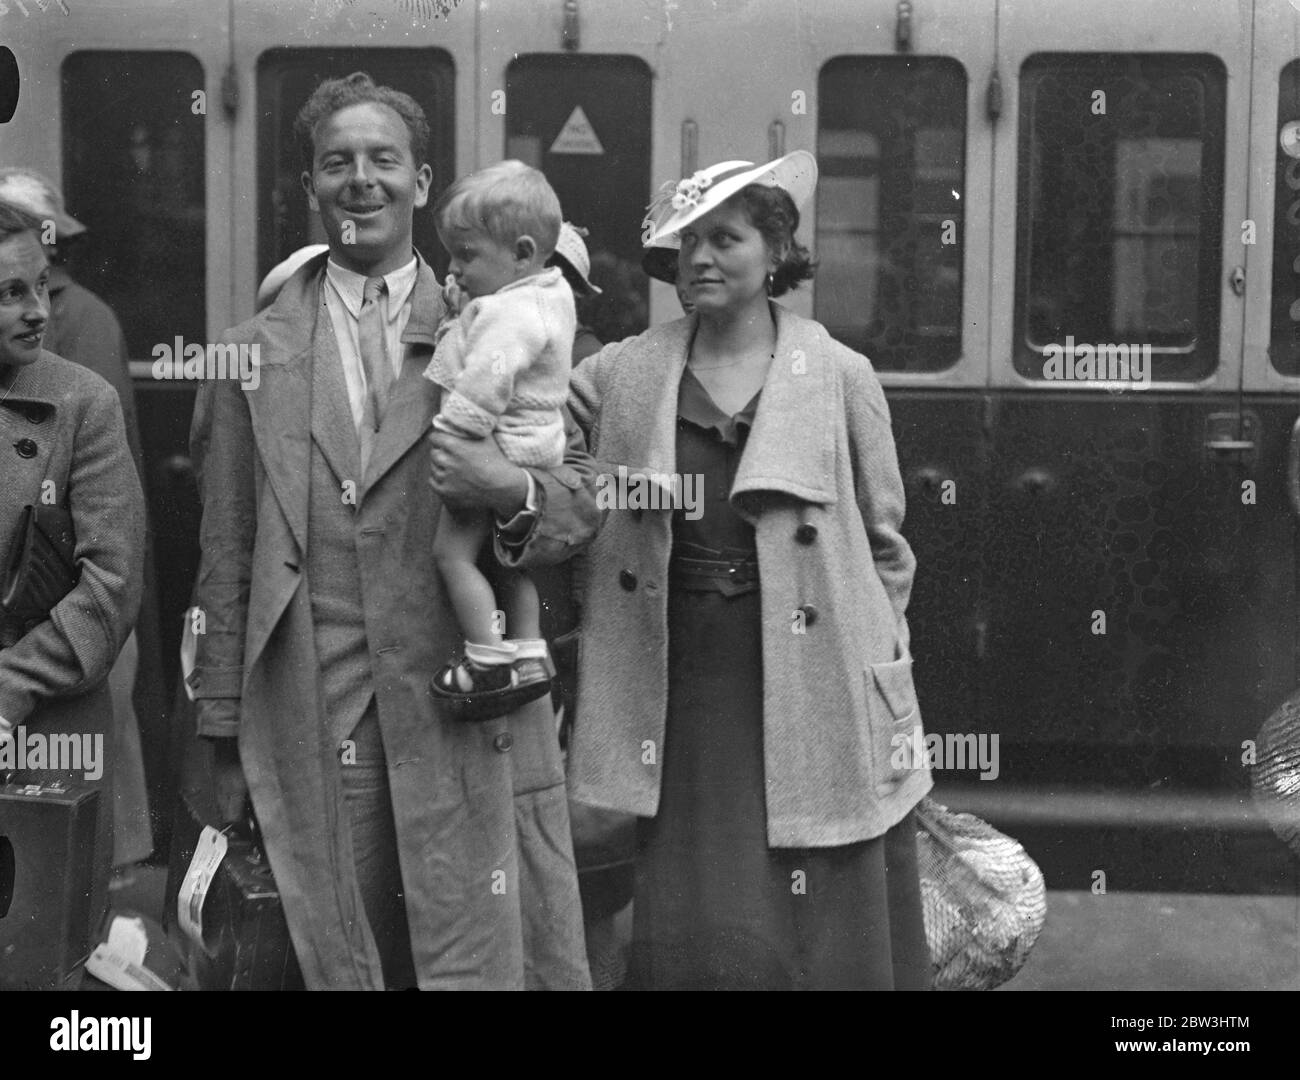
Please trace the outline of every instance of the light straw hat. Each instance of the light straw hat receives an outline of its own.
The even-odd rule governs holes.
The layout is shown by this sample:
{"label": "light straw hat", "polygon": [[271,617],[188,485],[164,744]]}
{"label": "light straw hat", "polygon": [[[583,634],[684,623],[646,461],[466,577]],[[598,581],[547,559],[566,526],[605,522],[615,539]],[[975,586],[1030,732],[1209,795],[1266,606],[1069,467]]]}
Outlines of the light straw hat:
{"label": "light straw hat", "polygon": [[43,220],[52,220],[55,224],[55,238],[69,238],[87,232],[86,226],[66,212],[62,194],[50,180],[35,170],[17,167],[0,169],[0,199],[25,210]]}
{"label": "light straw hat", "polygon": [[259,310],[273,301],[280,290],[296,271],[312,258],[329,249],[327,244],[309,244],[297,250],[270,270],[259,285],[256,302]]}
{"label": "light straw hat", "polygon": [[747,185],[756,184],[779,187],[788,193],[797,209],[802,208],[814,189],[818,175],[816,159],[807,151],[797,150],[766,164],[757,166],[747,161],[725,161],[699,171],[677,183],[667,182],[649,208],[643,223],[644,246],[648,248],[666,246],[666,241],[692,222],[716,208]]}
{"label": "light straw hat", "polygon": [[561,259],[572,269],[589,295],[600,295],[603,291],[589,280],[591,271],[589,254],[583,238],[587,234],[587,230],[576,227],[568,222],[563,221],[552,257]]}

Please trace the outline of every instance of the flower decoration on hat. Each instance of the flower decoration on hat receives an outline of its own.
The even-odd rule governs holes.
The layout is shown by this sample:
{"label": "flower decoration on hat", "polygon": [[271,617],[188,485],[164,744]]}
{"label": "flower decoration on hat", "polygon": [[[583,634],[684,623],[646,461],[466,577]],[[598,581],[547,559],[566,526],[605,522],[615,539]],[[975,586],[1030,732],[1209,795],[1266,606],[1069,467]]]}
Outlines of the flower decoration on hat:
{"label": "flower decoration on hat", "polygon": [[658,224],[667,214],[668,210],[679,211],[689,208],[693,209],[698,206],[705,190],[713,183],[712,178],[703,171],[697,171],[691,176],[677,182],[667,181],[662,184],[657,194],[648,207],[643,224]]}
{"label": "flower decoration on hat", "polygon": [[711,178],[701,171],[697,171],[690,177],[679,181],[671,200],[673,209],[680,210],[697,207],[703,192],[712,182]]}

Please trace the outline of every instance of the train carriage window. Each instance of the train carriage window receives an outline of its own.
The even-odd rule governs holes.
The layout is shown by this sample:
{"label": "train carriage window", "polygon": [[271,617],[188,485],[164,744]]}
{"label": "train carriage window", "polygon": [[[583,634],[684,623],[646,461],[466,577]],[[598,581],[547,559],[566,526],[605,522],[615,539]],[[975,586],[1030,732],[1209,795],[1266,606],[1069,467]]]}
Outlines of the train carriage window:
{"label": "train carriage window", "polygon": [[578,298],[578,318],[602,341],[616,341],[646,329],[648,318],[648,280],[640,268],[641,248],[640,224],[650,197],[651,113],[651,71],[638,56],[580,54],[521,54],[507,68],[506,154],[542,170],[557,193],[567,219],[588,229],[587,242],[592,265],[591,280],[604,291],[599,296]]}
{"label": "train carriage window", "polygon": [[70,255],[71,270],[78,281],[99,295],[116,311],[125,333],[131,358],[148,359],[156,342],[170,342],[179,334],[190,340],[203,340],[206,332],[205,277],[205,118],[193,113],[193,91],[204,86],[204,72],[197,58],[185,53],[149,51],[82,51],[69,55],[62,66],[63,190],[69,209],[88,229]]}
{"label": "train carriage window", "polygon": [[[1019,159],[1016,369],[1036,380],[1065,370],[1044,360],[1047,346],[1078,347],[1124,346],[1150,355],[1149,377],[1163,382],[1203,379],[1215,369],[1218,352],[1220,229],[1223,201],[1224,65],[1210,56],[1079,55],[1044,54],[1029,58],[1022,67]],[[1107,376],[1121,376],[1118,348],[1107,351]]]}
{"label": "train carriage window", "polygon": [[961,280],[967,80],[962,64],[950,58],[882,57],[839,57],[826,63],[819,77],[818,157],[821,173],[817,198],[815,315],[837,339],[869,356],[877,369],[893,371],[938,371],[956,364],[961,350]]}
{"label": "train carriage window", "polygon": [[[407,93],[421,105],[430,129],[428,160],[433,173],[429,206],[455,177],[454,128],[454,63],[448,51],[434,48],[277,48],[266,51],[259,60],[257,76],[258,108],[259,219],[258,252],[259,277],[294,251],[307,244],[328,242],[318,217],[309,210],[301,181],[304,166],[292,130],[297,113],[321,81],[365,70],[378,83]],[[413,243],[441,277],[448,262],[439,242],[429,207],[414,213]]]}
{"label": "train carriage window", "polygon": [[1276,152],[1273,269],[1272,281],[1270,355],[1272,364],[1281,374],[1293,377],[1300,376],[1300,59],[1286,65],[1281,74],[1278,119],[1278,146]]}

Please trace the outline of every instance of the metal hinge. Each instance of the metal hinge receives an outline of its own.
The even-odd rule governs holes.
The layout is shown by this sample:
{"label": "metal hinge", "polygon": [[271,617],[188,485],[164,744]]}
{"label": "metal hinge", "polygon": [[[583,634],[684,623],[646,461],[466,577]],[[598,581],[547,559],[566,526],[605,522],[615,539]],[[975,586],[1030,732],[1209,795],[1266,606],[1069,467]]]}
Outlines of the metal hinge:
{"label": "metal hinge", "polygon": [[995,68],[991,73],[986,96],[986,110],[989,120],[996,122],[999,118],[1003,109],[1003,92],[999,72]]}
{"label": "metal hinge", "polygon": [[1244,294],[1246,282],[1246,276],[1244,267],[1237,265],[1231,268],[1228,277],[1228,282],[1231,289],[1235,296],[1240,297]]}
{"label": "metal hinge", "polygon": [[895,47],[897,52],[904,53],[912,52],[913,46],[913,8],[910,0],[899,0],[896,7]]}
{"label": "metal hinge", "polygon": [[239,101],[239,92],[236,67],[231,62],[223,73],[221,87],[222,105],[228,119],[233,120],[237,113]]}
{"label": "metal hinge", "polygon": [[580,20],[578,4],[577,0],[564,0],[562,17],[561,46],[563,50],[571,52],[579,50],[580,46]]}

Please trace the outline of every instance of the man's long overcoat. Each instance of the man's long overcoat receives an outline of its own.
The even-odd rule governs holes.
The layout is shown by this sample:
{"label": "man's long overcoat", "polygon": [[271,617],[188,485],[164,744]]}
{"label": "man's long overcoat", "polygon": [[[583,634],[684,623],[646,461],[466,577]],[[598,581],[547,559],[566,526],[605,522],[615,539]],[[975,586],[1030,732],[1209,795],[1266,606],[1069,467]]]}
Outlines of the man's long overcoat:
{"label": "man's long overcoat", "polygon": [[[589,986],[560,755],[548,702],[540,701],[508,718],[479,724],[455,722],[441,714],[426,690],[430,677],[459,645],[460,631],[432,560],[432,541],[439,503],[429,486],[428,432],[441,390],[423,377],[443,304],[434,274],[422,261],[404,341],[405,357],[365,476],[360,478],[355,430],[344,403],[335,416],[312,408],[314,341],[329,330],[322,255],[302,267],[268,310],[227,334],[226,343],[259,346],[259,383],[206,382],[197,402],[191,441],[204,503],[197,602],[205,620],[195,681],[200,735],[238,735],[242,760],[306,984],[324,989],[382,986],[377,949],[364,921],[340,779],[340,746],[324,721],[307,566],[309,499],[354,499],[356,552],[371,665],[387,761],[413,955],[421,988],[585,987]],[[599,520],[581,437],[573,423],[565,464],[535,473],[543,511],[527,541],[511,555],[520,566],[560,561],[592,538]],[[335,490],[308,491],[313,440],[339,480]]]}

